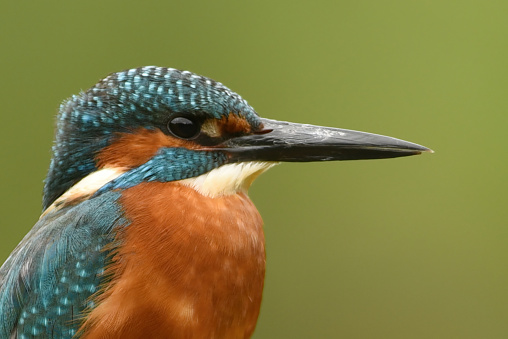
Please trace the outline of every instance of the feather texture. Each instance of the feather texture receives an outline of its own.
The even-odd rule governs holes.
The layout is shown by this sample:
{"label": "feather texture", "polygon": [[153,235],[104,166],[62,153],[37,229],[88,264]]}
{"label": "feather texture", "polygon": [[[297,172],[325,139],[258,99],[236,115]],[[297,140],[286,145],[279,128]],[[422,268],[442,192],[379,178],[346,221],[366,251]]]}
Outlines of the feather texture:
{"label": "feather texture", "polygon": [[79,328],[86,309],[95,307],[91,296],[98,292],[100,288],[109,278],[102,274],[110,259],[110,253],[114,248],[113,244],[115,237],[114,228],[127,225],[117,201],[121,195],[117,192],[108,192],[97,197],[84,201],[79,204],[51,212],[41,218],[16,248],[0,269],[0,338],[18,338],[31,337],[40,335],[53,338],[71,338]]}

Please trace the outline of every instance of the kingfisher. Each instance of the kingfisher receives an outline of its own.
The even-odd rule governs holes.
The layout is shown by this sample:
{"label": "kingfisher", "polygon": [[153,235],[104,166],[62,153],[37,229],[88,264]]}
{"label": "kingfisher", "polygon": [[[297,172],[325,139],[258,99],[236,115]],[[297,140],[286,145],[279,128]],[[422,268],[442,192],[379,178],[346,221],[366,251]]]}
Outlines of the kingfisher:
{"label": "kingfisher", "polygon": [[261,118],[246,101],[221,83],[188,71],[150,66],[131,69],[109,75],[91,88],[63,102],[59,111],[51,161],[43,192],[43,212],[40,218],[0,268],[0,338],[249,338],[254,331],[260,309],[265,271],[265,244],[261,217],[246,192],[257,176],[280,162],[298,162],[392,158],[414,155],[432,151],[423,146],[391,137],[350,130],[279,121]]}

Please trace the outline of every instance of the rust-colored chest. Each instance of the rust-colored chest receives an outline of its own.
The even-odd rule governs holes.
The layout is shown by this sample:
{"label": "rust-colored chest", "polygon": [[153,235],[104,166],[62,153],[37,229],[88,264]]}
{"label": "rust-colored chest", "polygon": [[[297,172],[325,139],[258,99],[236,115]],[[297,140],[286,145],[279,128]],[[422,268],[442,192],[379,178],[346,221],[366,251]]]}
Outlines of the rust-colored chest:
{"label": "rust-colored chest", "polygon": [[114,278],[110,288],[106,288],[99,305],[91,312],[85,325],[85,338],[248,338],[254,330],[260,307],[265,269],[265,251],[261,217],[248,197],[244,193],[216,198],[205,197],[188,187],[174,183],[145,183],[125,191],[121,202],[131,223],[120,236],[122,243],[115,258],[116,264],[111,268]]}

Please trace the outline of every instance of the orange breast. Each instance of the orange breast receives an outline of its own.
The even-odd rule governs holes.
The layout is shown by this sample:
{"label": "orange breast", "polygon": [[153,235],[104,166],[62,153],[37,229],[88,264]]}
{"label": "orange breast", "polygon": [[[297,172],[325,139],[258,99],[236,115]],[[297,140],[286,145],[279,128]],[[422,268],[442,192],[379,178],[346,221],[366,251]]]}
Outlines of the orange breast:
{"label": "orange breast", "polygon": [[205,197],[188,187],[173,183],[145,183],[124,191],[122,202],[127,216],[132,222],[120,236],[122,245],[115,257],[116,264],[109,269],[115,275],[110,287],[106,287],[97,307],[90,313],[83,327],[86,338],[249,338],[254,330],[260,307],[265,269],[264,237],[261,218],[254,205],[245,194],[240,194],[216,198]]}

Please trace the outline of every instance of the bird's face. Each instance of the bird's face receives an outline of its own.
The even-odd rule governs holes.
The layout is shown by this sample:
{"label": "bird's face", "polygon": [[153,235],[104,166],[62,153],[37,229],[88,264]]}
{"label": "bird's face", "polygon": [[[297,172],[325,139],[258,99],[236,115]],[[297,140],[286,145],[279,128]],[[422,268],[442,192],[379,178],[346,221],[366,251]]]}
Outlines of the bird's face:
{"label": "bird's face", "polygon": [[316,161],[385,158],[418,154],[429,149],[419,145],[388,137],[362,132],[276,121],[260,118],[251,106],[237,94],[215,81],[189,72],[157,67],[144,67],[112,74],[87,91],[71,98],[62,104],[58,119],[56,140],[53,149],[53,156],[45,186],[44,208],[48,207],[68,189],[82,182],[88,187],[95,185],[97,189],[126,188],[144,181],[179,181],[194,188],[204,195],[217,196],[246,190],[256,176],[280,161]]}

